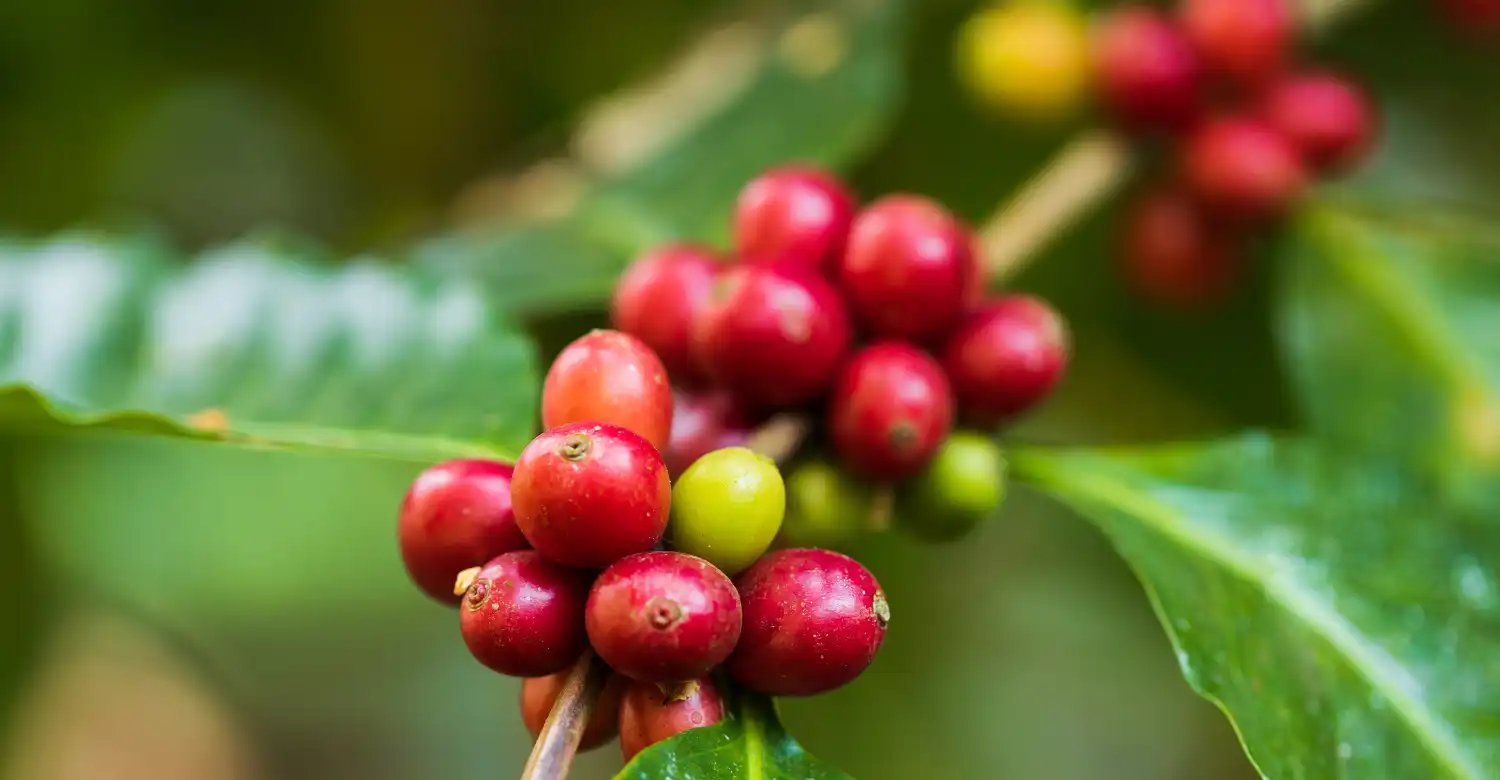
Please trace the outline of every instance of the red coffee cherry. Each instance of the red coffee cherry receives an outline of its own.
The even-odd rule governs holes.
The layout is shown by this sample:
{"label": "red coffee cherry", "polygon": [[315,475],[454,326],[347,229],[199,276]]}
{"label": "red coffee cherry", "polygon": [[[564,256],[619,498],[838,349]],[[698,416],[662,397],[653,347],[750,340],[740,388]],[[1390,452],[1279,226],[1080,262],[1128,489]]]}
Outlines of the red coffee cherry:
{"label": "red coffee cherry", "polygon": [[1103,100],[1119,123],[1136,131],[1181,131],[1191,125],[1202,111],[1199,97],[1200,71],[1196,56],[1184,36],[1165,15],[1153,8],[1130,6],[1110,11],[1101,18],[1096,31],[1095,44],[1096,67]]}
{"label": "red coffee cherry", "polygon": [[661,683],[679,682],[703,676],[724,661],[735,646],[741,632],[741,608],[737,592],[729,578],[711,564],[698,557],[676,552],[647,552],[625,557],[605,570],[594,583],[585,612],[587,634],[598,655],[616,671],[637,680]]}
{"label": "red coffee cherry", "polygon": [[1258,85],[1279,72],[1288,61],[1296,33],[1294,18],[1286,0],[1182,0],[1179,10],[1180,22],[1188,39],[1209,71],[1245,86]]}
{"label": "red coffee cherry", "polygon": [[701,394],[679,393],[675,396],[671,437],[663,455],[672,475],[679,475],[704,454],[728,447],[742,446],[747,442],[753,426],[753,420],[727,392],[710,392]]}
{"label": "red coffee cherry", "polygon": [[1156,302],[1183,309],[1198,308],[1222,299],[1242,277],[1244,269],[1243,237],[1235,227],[1214,223],[1196,201],[1177,188],[1161,187],[1139,195],[1124,217],[1120,259],[1124,276],[1136,292]]}
{"label": "red coffee cherry", "polygon": [[937,361],[921,350],[903,342],[887,341],[867,345],[852,357],[842,371],[831,394],[828,414],[831,439],[844,462],[857,472],[874,478],[893,479],[917,473],[928,461],[950,431],[954,412],[949,383]]}
{"label": "red coffee cherry", "polygon": [[518,459],[512,481],[512,495],[517,524],[532,546],[547,558],[566,565],[584,568],[600,568],[632,553],[650,550],[659,542],[669,518],[670,485],[666,467],[657,451],[644,439],[627,429],[606,424],[577,423],[548,430],[531,441]]}
{"label": "red coffee cherry", "polygon": [[810,273],[787,267],[741,266],[726,271],[717,282],[713,295],[694,326],[694,345],[698,358],[713,379],[747,404],[764,407],[797,405],[817,397],[826,390],[853,336],[842,299],[828,282]]}
{"label": "red coffee cherry", "polygon": [[582,619],[588,591],[587,575],[555,564],[528,550],[507,553],[490,560],[467,584],[459,610],[461,632],[469,651],[484,665],[503,674],[532,677],[553,674],[570,666],[587,646]]}
{"label": "red coffee cherry", "polygon": [[455,578],[463,570],[481,564],[502,553],[528,546],[515,522],[511,501],[511,465],[487,460],[452,460],[429,467],[416,478],[403,500],[398,517],[398,539],[401,556],[411,578],[427,594],[444,603],[457,604],[460,597],[454,593]]}
{"label": "red coffee cherry", "polygon": [[918,340],[934,336],[951,326],[966,305],[978,295],[980,278],[971,231],[936,202],[914,195],[892,195],[876,201],[855,216],[848,247],[839,264],[839,283],[855,316],[877,335]]}
{"label": "red coffee cherry", "polygon": [[709,250],[689,245],[670,245],[650,251],[633,262],[620,278],[615,288],[611,306],[611,321],[615,328],[637,337],[657,354],[675,382],[693,384],[704,378],[692,355],[691,340],[692,323],[708,298],[715,278],[721,266]]}
{"label": "red coffee cherry", "polygon": [[1308,167],[1323,172],[1346,170],[1361,160],[1370,148],[1375,132],[1375,123],[1367,100],[1361,90],[1348,80],[1330,73],[1310,72],[1290,76],[1275,83],[1263,98],[1261,114],[1270,126],[1290,141]]}
{"label": "red coffee cherry", "polygon": [[627,686],[619,712],[620,743],[624,760],[628,762],[647,747],[691,729],[714,725],[723,719],[725,712],[724,699],[711,678],[706,676],[688,683],[664,686],[642,682],[631,682]]}
{"label": "red coffee cherry", "polygon": [[[606,743],[616,735],[621,702],[626,682],[625,678],[611,674],[592,709],[580,741],[579,750],[590,750]],[[554,704],[570,673],[566,670],[549,676],[526,678],[522,683],[519,702],[523,723],[534,739],[539,735]]]}
{"label": "red coffee cherry", "polygon": [[1480,37],[1492,36],[1500,32],[1500,0],[1439,0],[1438,4],[1453,27],[1461,34]]}
{"label": "red coffee cherry", "polygon": [[623,427],[640,435],[658,449],[665,447],[669,437],[672,413],[672,393],[666,370],[654,352],[639,339],[617,331],[595,330],[574,341],[559,354],[548,371],[542,393],[542,422],[546,429],[577,422],[606,423]]}
{"label": "red coffee cherry", "polygon": [[1253,220],[1274,216],[1282,212],[1304,192],[1306,175],[1296,150],[1286,138],[1262,122],[1246,118],[1225,118],[1213,121],[1199,128],[1188,138],[1181,151],[1181,172],[1190,189],[1217,215],[1240,220]]}
{"label": "red coffee cherry", "polygon": [[1044,302],[1031,296],[1013,295],[993,300],[969,314],[948,340],[943,351],[943,361],[962,415],[978,424],[991,425],[1011,419],[1048,396],[1060,380],[1067,366],[1069,346],[1066,328],[1060,316]]}
{"label": "red coffee cherry", "polygon": [[855,199],[834,176],[816,169],[800,166],[787,166],[769,170],[749,182],[741,192],[735,208],[734,225],[736,244],[740,257],[748,262],[790,264],[817,272],[842,254],[855,206]]}
{"label": "red coffee cherry", "polygon": [[770,552],[737,579],[744,610],[744,627],[740,642],[726,666],[732,678],[752,690],[770,695],[803,696],[833,690],[855,679],[871,663],[883,640],[891,614],[884,593],[871,573],[850,557],[824,550],[804,548]]}

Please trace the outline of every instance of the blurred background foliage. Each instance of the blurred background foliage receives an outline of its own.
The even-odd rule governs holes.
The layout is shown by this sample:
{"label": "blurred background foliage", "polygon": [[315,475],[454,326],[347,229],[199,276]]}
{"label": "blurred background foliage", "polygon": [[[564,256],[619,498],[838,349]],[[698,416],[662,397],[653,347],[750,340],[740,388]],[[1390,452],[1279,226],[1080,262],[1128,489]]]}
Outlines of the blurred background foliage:
{"label": "blurred background foliage", "polygon": [[[5,780],[513,776],[529,748],[513,704],[518,686],[469,662],[448,612],[431,606],[403,580],[393,541],[394,508],[416,465],[246,451],[159,440],[10,439],[0,449],[0,520],[2,694],[8,699],[0,774]],[[672,0],[519,2],[364,0],[233,2],[57,0],[0,7],[0,225],[28,235],[79,225],[149,226],[184,247],[208,246],[267,223],[297,229],[347,253],[403,247],[432,231],[505,211],[486,194],[563,149],[594,102],[656,73],[708,28],[769,4]],[[812,751],[859,777],[1229,778],[1254,776],[1222,716],[1188,692],[1139,587],[1094,530],[1024,490],[972,543],[935,549],[879,538],[857,552],[889,589],[897,625],[873,670],[854,687],[785,707],[789,726]],[[1265,266],[1254,290],[1217,313],[1188,318],[1149,311],[1123,293],[1109,266],[1109,208],[1074,228],[1016,283],[1054,298],[1074,325],[1079,359],[1060,397],[1016,438],[1068,442],[1154,441],[1295,424],[1271,339]],[[1398,190],[1494,212],[1500,160],[1490,151],[1500,126],[1500,60],[1492,46],[1457,42],[1425,2],[1385,1],[1359,13],[1317,43],[1316,57],[1366,79],[1383,105],[1389,142],[1353,187],[1368,196]],[[936,0],[913,5],[899,34],[906,84],[886,132],[851,171],[864,195],[903,189],[932,193],[977,222],[1068,139],[1070,127],[1008,125],[973,107],[951,74],[951,36],[976,3]],[[612,747],[586,758],[579,777],[605,776],[619,764]],[[590,315],[537,327],[567,333]]]}

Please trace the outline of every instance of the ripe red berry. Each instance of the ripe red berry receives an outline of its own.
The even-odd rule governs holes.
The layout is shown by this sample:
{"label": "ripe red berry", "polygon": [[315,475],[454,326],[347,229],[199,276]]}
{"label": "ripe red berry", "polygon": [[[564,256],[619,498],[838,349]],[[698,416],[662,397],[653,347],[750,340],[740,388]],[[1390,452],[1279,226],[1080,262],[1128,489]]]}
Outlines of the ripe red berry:
{"label": "ripe red berry", "polygon": [[855,207],[855,199],[835,177],[810,167],[788,166],[769,170],[748,183],[741,192],[735,208],[734,226],[737,249],[743,260],[759,263],[791,264],[819,272],[842,253]]}
{"label": "ripe red berry", "polygon": [[1124,217],[1120,259],[1123,275],[1138,293],[1157,302],[1184,309],[1199,307],[1221,299],[1241,277],[1244,269],[1241,234],[1231,226],[1214,223],[1193,198],[1175,188],[1157,188],[1138,197]]}
{"label": "ripe red berry", "polygon": [[643,438],[624,428],[606,424],[577,423],[548,430],[531,441],[518,459],[511,484],[516,522],[532,546],[547,558],[565,565],[588,568],[602,567],[632,553],[650,550],[659,542],[669,518],[670,485],[666,467],[657,451]]}
{"label": "ripe red berry", "polygon": [[1182,0],[1179,10],[1180,21],[1186,35],[1208,70],[1242,85],[1254,86],[1279,72],[1288,61],[1296,31],[1292,11],[1286,0]]}
{"label": "ripe red berry", "polygon": [[943,351],[943,361],[962,415],[976,423],[989,425],[1005,421],[1030,408],[1050,394],[1062,377],[1067,365],[1069,346],[1066,328],[1060,316],[1043,301],[1030,296],[1014,295],[998,298],[971,312],[950,337]]}
{"label": "ripe red berry", "polygon": [[1302,73],[1282,79],[1272,86],[1263,99],[1261,112],[1267,123],[1291,142],[1307,166],[1318,171],[1344,171],[1359,161],[1369,149],[1375,132],[1374,122],[1367,100],[1361,90],[1348,80],[1330,73]]}
{"label": "ripe red berry", "polygon": [[505,553],[488,562],[467,585],[459,611],[461,631],[466,645],[477,660],[502,674],[532,677],[552,674],[570,666],[587,646],[582,617],[589,587],[586,575],[548,561],[532,550]]}
{"label": "ripe red berry", "polygon": [[416,478],[401,504],[398,521],[398,540],[402,558],[409,575],[424,592],[447,604],[459,604],[459,596],[454,593],[455,580],[460,571],[481,564],[502,553],[528,546],[516,524],[511,504],[511,465],[487,460],[452,460],[428,468]]}
{"label": "ripe red berry", "polygon": [[623,427],[640,435],[658,449],[665,448],[670,432],[672,409],[672,393],[666,370],[654,352],[639,339],[617,331],[595,330],[574,341],[557,356],[547,374],[542,393],[542,422],[546,429],[577,422],[606,423]]}
{"label": "ripe red berry", "polygon": [[741,629],[741,608],[737,592],[728,577],[704,559],[678,552],[647,552],[625,557],[605,570],[595,582],[588,600],[585,616],[588,636],[598,655],[616,671],[637,680],[661,683],[679,682],[703,676],[726,659],[738,640]]}
{"label": "ripe red berry", "polygon": [[724,699],[711,678],[706,676],[681,685],[661,686],[653,683],[631,682],[627,686],[619,712],[620,743],[624,760],[628,762],[644,749],[687,730],[714,725],[723,719],[725,712]]}
{"label": "ripe red berry", "polygon": [[739,644],[726,666],[733,679],[752,690],[770,695],[792,696],[811,695],[837,688],[855,679],[871,663],[884,638],[890,612],[885,596],[872,574],[852,558],[825,550],[802,548],[770,552],[737,579],[744,610],[744,627]]}
{"label": "ripe red berry", "polygon": [[811,273],[783,267],[740,266],[724,272],[694,328],[694,345],[698,359],[715,381],[752,406],[788,406],[810,401],[826,390],[853,335],[842,300],[831,285]]}
{"label": "ripe red berry", "polygon": [[1147,131],[1180,131],[1187,128],[1200,114],[1200,71],[1196,56],[1184,36],[1168,18],[1153,8],[1132,6],[1112,11],[1103,16],[1097,28],[1095,44],[1096,67],[1103,99],[1117,120],[1128,128]]}
{"label": "ripe red berry", "polygon": [[[589,750],[603,745],[616,735],[621,702],[626,682],[625,678],[615,675],[610,675],[598,698],[594,703],[580,741],[578,750]],[[519,705],[523,722],[534,739],[539,735],[554,704],[570,673],[566,670],[549,676],[527,678],[522,682]]]}
{"label": "ripe red berry", "polygon": [[1183,177],[1190,188],[1214,213],[1232,219],[1259,219],[1279,214],[1302,194],[1306,184],[1306,175],[1296,150],[1286,138],[1262,122],[1246,118],[1224,118],[1208,123],[1194,131],[1182,148],[1180,165]]}
{"label": "ripe red berry", "polygon": [[693,384],[703,379],[692,354],[691,341],[691,325],[707,299],[720,266],[713,254],[705,249],[688,245],[671,245],[650,251],[631,264],[620,278],[614,292],[611,308],[611,321],[615,328],[635,336],[656,352],[675,382]]}
{"label": "ripe red berry", "polygon": [[675,396],[671,437],[663,455],[672,475],[678,476],[703,455],[719,449],[744,445],[748,440],[753,424],[752,419],[727,392],[712,392],[703,394],[679,393]]}
{"label": "ripe red berry", "polygon": [[903,342],[887,341],[868,345],[855,354],[844,367],[831,394],[828,413],[831,439],[840,456],[853,470],[870,477],[893,479],[919,472],[941,444],[952,426],[953,402],[947,379],[937,361],[921,350]]}
{"label": "ripe red berry", "polygon": [[878,335],[918,340],[937,335],[950,326],[978,293],[980,278],[970,230],[934,201],[913,195],[892,195],[877,201],[856,215],[846,251],[839,264],[839,283],[858,319]]}

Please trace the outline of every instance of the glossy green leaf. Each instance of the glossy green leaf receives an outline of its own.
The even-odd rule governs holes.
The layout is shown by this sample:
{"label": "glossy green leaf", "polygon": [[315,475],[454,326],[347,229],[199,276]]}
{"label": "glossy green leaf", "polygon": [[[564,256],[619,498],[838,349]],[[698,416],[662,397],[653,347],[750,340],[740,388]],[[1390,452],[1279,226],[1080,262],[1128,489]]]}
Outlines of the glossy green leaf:
{"label": "glossy green leaf", "polygon": [[1317,445],[1253,435],[1220,444],[1119,452],[1063,452],[1028,449],[1014,453],[1015,472],[1099,524],[1140,577],[1174,645],[1187,682],[1230,714],[1260,772],[1274,778],[1390,777],[1411,778],[1484,778],[1500,772],[1500,527],[1489,517],[1448,509],[1400,467],[1358,465]]}
{"label": "glossy green leaf", "polygon": [[[614,278],[636,252],[662,241],[683,239],[724,243],[733,201],[744,182],[771,165],[789,161],[809,161],[833,167],[846,165],[876,139],[898,104],[902,83],[902,0],[821,0],[778,4],[769,12],[731,25],[714,44],[728,52],[716,60],[714,46],[680,68],[693,68],[695,84],[677,100],[643,105],[635,120],[613,131],[625,142],[646,146],[609,169],[584,176],[583,191],[567,215],[550,222],[442,238],[418,249],[422,262],[484,279],[498,299],[524,313],[596,308],[608,297]],[[588,171],[587,159],[575,164]]]}
{"label": "glossy green leaf", "polygon": [[787,733],[780,723],[771,700],[758,695],[748,694],[739,697],[730,715],[714,726],[690,730],[642,751],[616,776],[616,780],[835,780],[850,776],[814,759]]}
{"label": "glossy green leaf", "polygon": [[1402,211],[1328,207],[1315,208],[1300,220],[1287,252],[1281,327],[1289,368],[1313,433],[1339,446],[1386,457],[1428,474],[1436,474],[1463,497],[1493,492],[1500,474],[1500,259],[1500,227]]}
{"label": "glossy green leaf", "polygon": [[0,249],[0,426],[10,430],[103,429],[231,442],[244,445],[338,451],[424,461],[459,455],[507,455],[518,452],[532,432],[538,380],[533,351],[525,336],[507,326],[473,284],[430,278],[365,259],[335,269],[287,241],[249,240],[209,252],[187,267],[152,242],[74,235],[39,244],[12,244]]}

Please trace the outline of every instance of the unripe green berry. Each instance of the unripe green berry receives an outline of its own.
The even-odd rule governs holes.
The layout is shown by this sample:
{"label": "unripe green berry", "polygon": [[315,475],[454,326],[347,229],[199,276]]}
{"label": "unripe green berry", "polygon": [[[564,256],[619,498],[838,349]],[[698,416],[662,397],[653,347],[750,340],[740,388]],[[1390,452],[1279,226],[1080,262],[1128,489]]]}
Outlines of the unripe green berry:
{"label": "unripe green berry", "polygon": [[846,546],[858,537],[865,528],[872,511],[873,493],[868,484],[825,459],[805,460],[793,469],[787,479],[787,511],[777,543],[781,547],[814,547],[838,549]]}
{"label": "unripe green berry", "polygon": [[1000,507],[1005,495],[1005,461],[999,446],[986,435],[959,430],[948,437],[924,472],[901,486],[898,498],[897,522],[903,528],[917,537],[933,541],[947,541],[962,537]]}
{"label": "unripe green berry", "polygon": [[753,564],[769,547],[780,529],[786,507],[786,489],[779,471],[771,459],[742,447],[732,447],[713,451],[699,458],[678,479],[673,491],[670,533],[674,549],[706,559],[730,576]]}

